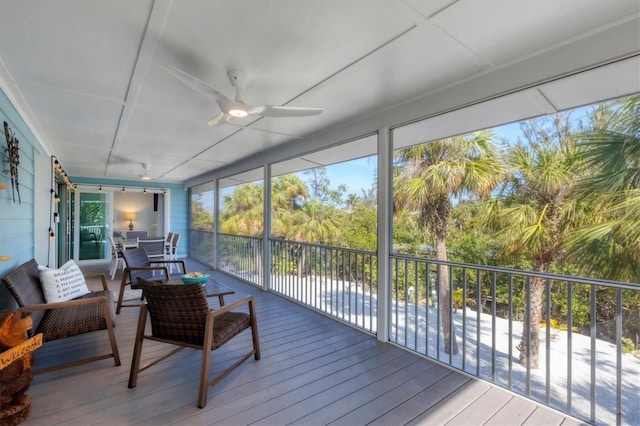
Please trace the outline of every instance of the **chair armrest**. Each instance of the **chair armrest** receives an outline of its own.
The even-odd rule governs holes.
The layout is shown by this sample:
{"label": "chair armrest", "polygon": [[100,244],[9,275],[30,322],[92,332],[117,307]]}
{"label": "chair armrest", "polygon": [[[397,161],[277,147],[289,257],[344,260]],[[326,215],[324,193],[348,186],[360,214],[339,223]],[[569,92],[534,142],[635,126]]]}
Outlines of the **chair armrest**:
{"label": "chair armrest", "polygon": [[88,279],[95,279],[100,278],[102,284],[103,290],[107,291],[109,290],[108,287],[106,278],[105,274],[88,274],[90,275],[85,275],[85,280]]}
{"label": "chair armrest", "polygon": [[76,299],[62,302],[58,302],[41,304],[31,305],[23,307],[16,309],[16,311],[21,312],[39,311],[43,310],[56,309],[71,307],[75,306],[92,304],[101,303],[107,303],[107,299],[106,296],[96,296],[88,298]]}
{"label": "chair armrest", "polygon": [[182,265],[183,273],[187,273],[187,271],[186,264],[184,260],[150,260],[149,263],[168,264],[180,264]]}
{"label": "chair armrest", "polygon": [[219,308],[213,309],[209,312],[208,316],[213,316],[214,318],[224,313],[234,309],[245,304],[249,305],[251,311],[252,308],[251,306],[253,303],[253,296],[247,296],[243,298],[228,305]]}
{"label": "chair armrest", "polygon": [[142,266],[138,267],[125,267],[124,272],[123,270],[122,278],[121,282],[126,282],[126,278],[128,274],[130,280],[131,280],[130,273],[132,271],[154,271],[156,270],[164,272],[166,281],[167,279],[168,281],[170,277],[168,269],[166,266]]}
{"label": "chair armrest", "polygon": [[[139,267],[125,267],[125,270],[133,271],[140,270],[159,270],[166,269],[166,267],[162,266],[141,266]],[[158,262],[161,263],[166,263],[164,262]]]}

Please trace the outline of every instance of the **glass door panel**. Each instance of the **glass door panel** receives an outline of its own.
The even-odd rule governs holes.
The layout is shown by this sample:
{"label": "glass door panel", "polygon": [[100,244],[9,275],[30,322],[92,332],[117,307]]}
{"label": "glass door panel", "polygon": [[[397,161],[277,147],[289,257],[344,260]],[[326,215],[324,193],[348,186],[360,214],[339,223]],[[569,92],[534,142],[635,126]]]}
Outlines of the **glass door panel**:
{"label": "glass door panel", "polygon": [[77,244],[78,260],[101,260],[110,258],[110,254],[108,242],[109,222],[111,208],[108,195],[104,193],[80,192],[78,209],[79,211],[78,231],[76,240]]}

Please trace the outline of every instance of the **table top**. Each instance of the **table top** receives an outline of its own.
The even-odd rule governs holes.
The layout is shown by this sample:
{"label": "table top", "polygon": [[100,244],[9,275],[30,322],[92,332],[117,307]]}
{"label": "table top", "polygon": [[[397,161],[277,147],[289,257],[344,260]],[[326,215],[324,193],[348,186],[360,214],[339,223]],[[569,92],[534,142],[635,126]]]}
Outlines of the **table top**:
{"label": "table top", "polygon": [[[204,286],[207,297],[212,297],[219,296],[230,295],[235,293],[235,291],[214,280],[210,278],[205,282]],[[171,278],[166,284],[185,284],[179,279]],[[199,285],[197,284],[188,284],[191,285]]]}

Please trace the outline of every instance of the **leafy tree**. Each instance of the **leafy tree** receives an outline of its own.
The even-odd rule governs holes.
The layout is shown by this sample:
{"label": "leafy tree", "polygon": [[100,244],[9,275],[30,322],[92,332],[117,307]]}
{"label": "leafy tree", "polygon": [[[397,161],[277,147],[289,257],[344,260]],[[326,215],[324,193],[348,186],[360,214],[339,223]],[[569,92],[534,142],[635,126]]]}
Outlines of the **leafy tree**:
{"label": "leafy tree", "polygon": [[[452,199],[462,199],[469,196],[488,197],[501,180],[504,169],[493,141],[493,134],[488,130],[423,144],[398,151],[395,155],[398,166],[395,171],[393,184],[394,212],[406,210],[418,213],[418,223],[426,243],[434,236],[436,259],[446,261],[448,257],[446,244],[452,208]],[[439,305],[446,308],[440,309],[446,353],[458,354],[458,349],[451,321],[451,311],[445,307],[450,306],[451,296],[449,288],[449,270],[445,266],[438,270],[439,284]]]}
{"label": "leafy tree", "polygon": [[248,183],[236,187],[233,193],[224,197],[220,226],[221,232],[233,234],[256,236],[261,236],[263,228],[263,185],[255,183]]}
{"label": "leafy tree", "polygon": [[196,194],[192,197],[191,206],[191,228],[193,229],[205,231],[214,231],[214,218],[213,211],[206,211],[203,206],[202,202],[200,200],[200,194]]}
{"label": "leafy tree", "polygon": [[[583,219],[579,200],[574,197],[574,186],[581,167],[571,126],[570,114],[563,113],[522,122],[520,126],[527,142],[520,140],[508,150],[507,158],[511,174],[501,198],[497,198],[487,213],[488,220],[492,225],[499,248],[498,255],[504,263],[521,263],[523,258],[531,260],[531,270],[538,272],[549,272],[554,262],[560,261],[566,248],[568,235]],[[532,368],[538,368],[539,352],[539,325],[542,320],[542,307],[545,284],[543,279],[535,277],[530,280],[530,300],[524,311],[525,315],[521,340],[518,346],[520,353],[520,363],[525,366],[529,356]]]}
{"label": "leafy tree", "polygon": [[583,149],[580,154],[584,161],[584,167],[592,172],[580,182],[578,195],[588,200],[594,211],[589,223],[574,232],[571,241],[572,250],[570,257],[581,264],[588,274],[598,273],[601,278],[624,281],[640,281],[640,227],[638,223],[640,216],[640,94],[620,100],[612,105],[603,105],[592,114],[594,129],[580,135],[580,142]]}
{"label": "leafy tree", "polygon": [[301,208],[309,197],[309,191],[306,185],[298,176],[291,174],[287,174],[278,177],[272,180],[271,211],[272,222],[271,225],[271,234],[276,237],[283,237],[286,233],[295,211]]}
{"label": "leafy tree", "polygon": [[[337,216],[336,209],[331,205],[322,204],[318,199],[312,199],[303,205],[293,216],[285,237],[290,240],[316,243],[331,244],[339,238],[340,234],[340,228],[336,220]],[[304,265],[306,265],[307,246],[301,246],[297,269],[299,279],[304,271]]]}
{"label": "leafy tree", "polygon": [[330,181],[327,176],[326,167],[317,167],[304,172],[305,175],[309,177],[309,183],[311,196],[323,203],[331,203],[337,205],[342,205],[342,197],[346,191],[346,185],[340,185],[336,188],[333,188]]}

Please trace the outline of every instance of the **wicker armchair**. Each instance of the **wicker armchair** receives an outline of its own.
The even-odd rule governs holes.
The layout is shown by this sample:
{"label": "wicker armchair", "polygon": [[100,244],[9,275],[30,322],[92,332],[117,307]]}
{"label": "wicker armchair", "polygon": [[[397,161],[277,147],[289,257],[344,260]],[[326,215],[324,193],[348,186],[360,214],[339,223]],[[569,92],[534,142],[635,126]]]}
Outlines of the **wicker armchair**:
{"label": "wicker armchair", "polygon": [[[212,311],[209,307],[203,286],[190,284],[164,284],[141,279],[139,284],[143,291],[146,303],[141,306],[128,385],[130,389],[136,386],[139,373],[187,347],[203,350],[200,375],[198,407],[202,408],[207,404],[207,390],[223,379],[232,371],[253,355],[256,361],[260,359],[260,354],[258,334],[253,297],[249,296],[228,305]],[[251,328],[253,344],[252,349],[211,381],[209,381],[209,375],[212,352],[248,328]],[[171,344],[178,347],[140,367],[142,346],[145,339]],[[145,334],[147,313],[149,313],[151,324],[151,335]],[[231,311],[247,304],[249,314]]]}
{"label": "wicker armchair", "polygon": [[37,262],[33,259],[16,268],[1,279],[15,299],[19,307],[17,311],[30,313],[33,323],[33,327],[28,333],[30,337],[42,333],[44,342],[60,339],[84,333],[107,329],[112,352],[33,371],[35,373],[42,373],[113,357],[116,366],[121,365],[114,330],[113,294],[108,290],[106,279],[104,275],[86,275],[87,279],[100,278],[103,290],[91,293],[73,300],[53,303],[46,303],[43,292]]}
{"label": "wicker armchair", "polygon": [[[122,307],[139,307],[141,303],[129,304],[123,304],[124,294],[127,286],[133,289],[140,289],[137,278],[140,277],[150,280],[157,280],[161,281],[170,279],[168,264],[176,264],[182,267],[182,274],[187,272],[185,260],[166,260],[162,259],[156,260],[151,260],[144,248],[125,249],[122,253],[125,263],[125,267],[122,275],[116,310],[116,314],[119,314]],[[155,277],[155,273],[160,273],[156,276]]]}

